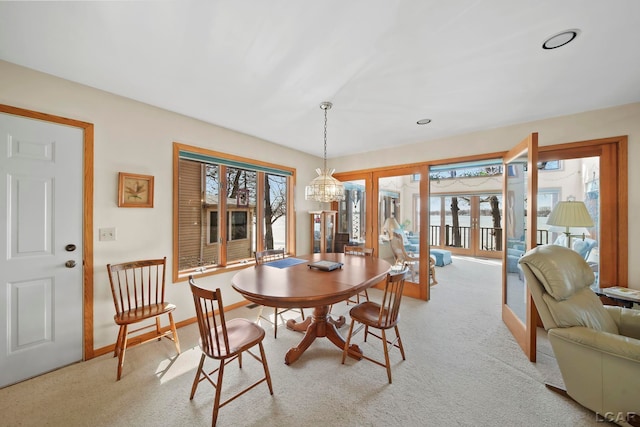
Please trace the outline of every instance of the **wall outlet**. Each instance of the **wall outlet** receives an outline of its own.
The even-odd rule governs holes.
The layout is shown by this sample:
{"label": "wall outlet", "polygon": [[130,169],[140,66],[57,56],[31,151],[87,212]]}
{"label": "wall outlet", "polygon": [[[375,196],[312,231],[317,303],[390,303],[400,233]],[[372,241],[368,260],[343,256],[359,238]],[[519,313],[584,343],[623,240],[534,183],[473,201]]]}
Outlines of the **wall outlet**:
{"label": "wall outlet", "polygon": [[100,228],[99,231],[99,241],[115,241],[116,239],[116,231],[115,227],[112,227],[108,228]]}

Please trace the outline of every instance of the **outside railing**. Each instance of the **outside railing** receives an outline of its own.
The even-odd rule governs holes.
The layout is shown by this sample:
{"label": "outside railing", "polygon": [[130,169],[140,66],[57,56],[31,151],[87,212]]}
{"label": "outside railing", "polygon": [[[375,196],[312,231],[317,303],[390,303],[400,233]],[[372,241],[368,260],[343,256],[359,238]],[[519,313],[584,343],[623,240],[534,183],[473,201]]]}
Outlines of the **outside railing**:
{"label": "outside railing", "polygon": [[[444,244],[441,244],[440,237],[441,226],[433,225],[430,228],[430,241],[432,246],[437,247],[454,247],[470,249],[470,233],[471,227],[465,226],[454,227],[450,225],[445,225],[444,234]],[[501,251],[502,239],[502,228],[486,227],[480,227],[480,239],[479,248],[484,251]],[[537,230],[537,245],[549,244],[549,230]]]}

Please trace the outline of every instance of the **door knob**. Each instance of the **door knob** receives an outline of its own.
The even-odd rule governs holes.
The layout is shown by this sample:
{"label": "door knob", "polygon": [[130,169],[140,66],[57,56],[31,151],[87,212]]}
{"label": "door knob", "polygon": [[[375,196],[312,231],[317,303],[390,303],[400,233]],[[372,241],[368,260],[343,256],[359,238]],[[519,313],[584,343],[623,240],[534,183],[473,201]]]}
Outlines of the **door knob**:
{"label": "door knob", "polygon": [[69,261],[65,262],[65,266],[68,268],[74,268],[76,266],[76,262],[73,260],[67,260]]}
{"label": "door knob", "polygon": [[75,251],[76,247],[77,246],[73,244],[69,244],[65,246],[65,250],[70,252]]}

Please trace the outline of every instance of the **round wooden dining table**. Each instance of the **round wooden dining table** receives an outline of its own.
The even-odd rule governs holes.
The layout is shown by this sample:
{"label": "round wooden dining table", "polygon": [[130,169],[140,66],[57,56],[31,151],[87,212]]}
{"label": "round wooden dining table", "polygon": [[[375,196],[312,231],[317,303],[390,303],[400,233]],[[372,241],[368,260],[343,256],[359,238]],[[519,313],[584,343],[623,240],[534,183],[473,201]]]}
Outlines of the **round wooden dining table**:
{"label": "round wooden dining table", "polygon": [[[343,301],[376,284],[385,279],[391,265],[383,259],[338,253],[324,253],[288,258],[289,262],[271,265],[267,263],[245,269],[235,274],[232,280],[232,287],[250,301],[264,306],[283,308],[313,308],[313,314],[300,323],[290,318],[286,325],[291,329],[305,332],[299,344],[288,351],[285,356],[285,364],[289,365],[297,360],[317,337],[326,337],[343,351],[345,340],[341,335],[329,313],[329,307],[333,304]],[[342,267],[331,271],[325,271],[309,267],[311,263],[322,260],[343,263]],[[350,347],[349,355],[360,360],[362,351],[355,345]]]}

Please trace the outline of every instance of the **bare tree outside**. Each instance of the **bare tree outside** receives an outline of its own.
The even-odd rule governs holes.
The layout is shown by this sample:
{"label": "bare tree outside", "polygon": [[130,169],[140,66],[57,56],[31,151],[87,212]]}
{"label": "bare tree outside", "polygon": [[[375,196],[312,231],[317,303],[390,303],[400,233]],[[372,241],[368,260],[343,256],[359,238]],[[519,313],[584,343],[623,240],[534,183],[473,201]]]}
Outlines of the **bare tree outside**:
{"label": "bare tree outside", "polygon": [[461,236],[459,221],[459,213],[458,198],[454,196],[451,199],[451,203],[450,207],[452,215],[452,229],[453,239],[452,246],[457,247],[462,247]]}
{"label": "bare tree outside", "polygon": [[287,209],[287,178],[283,176],[266,174],[265,185],[265,249],[274,249],[274,238],[273,225],[280,219],[286,217]]}
{"label": "bare tree outside", "polygon": [[502,235],[501,218],[501,214],[499,202],[499,198],[495,195],[492,195],[483,201],[487,201],[490,203],[492,220],[493,222],[493,229],[494,247],[496,251],[502,251]]}

